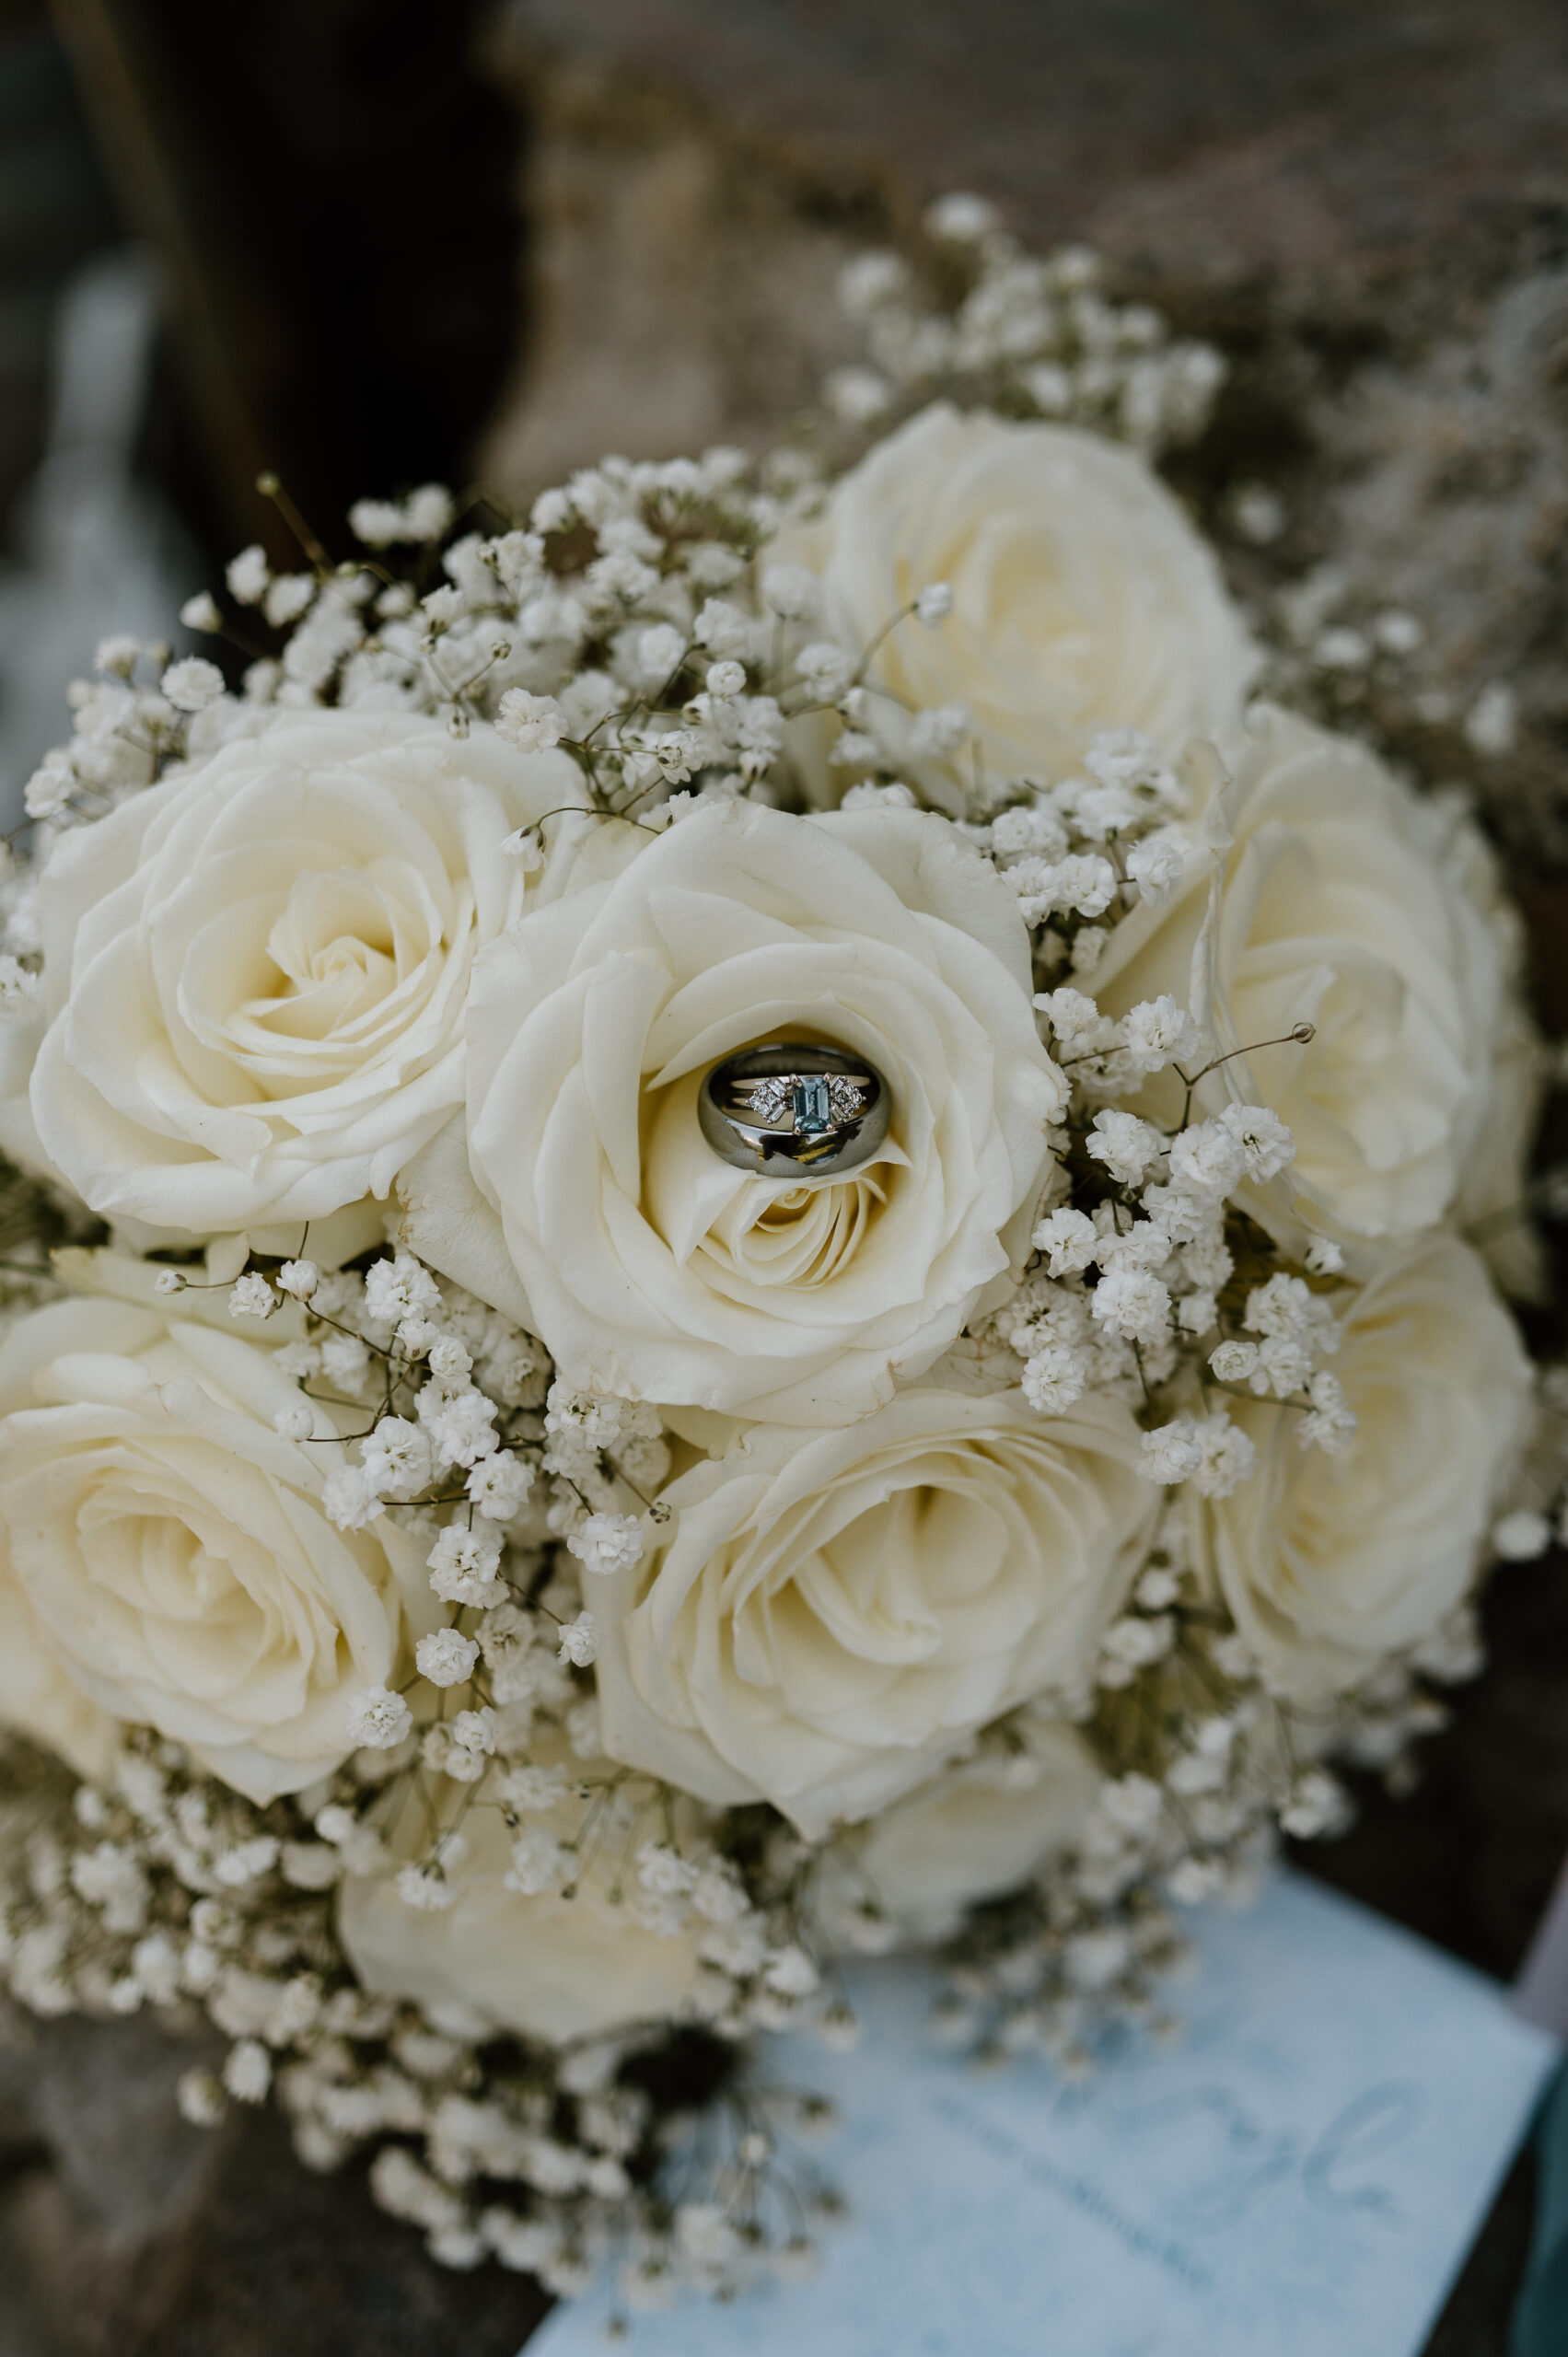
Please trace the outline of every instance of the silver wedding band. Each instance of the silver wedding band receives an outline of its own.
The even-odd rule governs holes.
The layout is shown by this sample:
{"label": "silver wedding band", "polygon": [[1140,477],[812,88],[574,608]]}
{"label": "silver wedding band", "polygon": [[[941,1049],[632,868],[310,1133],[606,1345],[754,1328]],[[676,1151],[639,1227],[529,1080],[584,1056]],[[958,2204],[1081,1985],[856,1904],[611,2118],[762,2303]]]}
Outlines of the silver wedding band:
{"label": "silver wedding band", "polygon": [[837,1176],[869,1160],[886,1137],[891,1106],[890,1094],[881,1075],[866,1060],[824,1043],[785,1040],[747,1050],[719,1064],[708,1074],[699,1094],[699,1118],[704,1138],[716,1154],[734,1167],[769,1177]]}

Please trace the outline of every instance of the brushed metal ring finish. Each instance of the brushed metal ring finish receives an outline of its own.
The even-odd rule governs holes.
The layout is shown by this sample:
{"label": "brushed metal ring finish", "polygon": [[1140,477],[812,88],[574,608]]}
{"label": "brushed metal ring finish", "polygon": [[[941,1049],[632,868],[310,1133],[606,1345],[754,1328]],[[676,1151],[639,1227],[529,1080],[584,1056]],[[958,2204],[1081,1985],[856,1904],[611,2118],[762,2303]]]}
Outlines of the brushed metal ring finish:
{"label": "brushed metal ring finish", "polygon": [[867,1059],[816,1040],[785,1040],[747,1050],[716,1065],[705,1077],[697,1100],[703,1135],[714,1152],[732,1166],[757,1175],[787,1179],[837,1176],[860,1167],[874,1155],[886,1137],[891,1109],[890,1090]]}

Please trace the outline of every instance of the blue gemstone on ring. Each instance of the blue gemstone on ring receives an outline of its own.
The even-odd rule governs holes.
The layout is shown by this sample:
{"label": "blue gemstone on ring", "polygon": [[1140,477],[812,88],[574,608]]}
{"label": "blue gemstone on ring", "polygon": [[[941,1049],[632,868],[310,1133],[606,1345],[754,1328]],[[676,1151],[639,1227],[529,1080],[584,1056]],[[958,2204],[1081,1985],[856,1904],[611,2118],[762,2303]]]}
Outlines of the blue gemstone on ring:
{"label": "blue gemstone on ring", "polygon": [[835,1177],[862,1166],[877,1154],[888,1132],[893,1102],[886,1080],[865,1058],[830,1042],[787,1039],[770,1041],[729,1056],[707,1074],[698,1092],[697,1113],[703,1136],[717,1155],[737,1168],[791,1183]]}

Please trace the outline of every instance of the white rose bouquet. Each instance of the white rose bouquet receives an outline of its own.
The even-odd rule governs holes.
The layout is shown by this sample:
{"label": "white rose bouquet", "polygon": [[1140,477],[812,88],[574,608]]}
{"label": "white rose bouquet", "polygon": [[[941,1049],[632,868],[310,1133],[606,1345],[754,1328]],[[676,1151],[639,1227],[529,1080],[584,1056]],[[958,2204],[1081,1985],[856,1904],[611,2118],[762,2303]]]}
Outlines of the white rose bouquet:
{"label": "white rose bouquet", "polygon": [[1542,1059],[1519,995],[1516,927],[1473,819],[1324,717],[1267,610],[1246,613],[1155,459],[1202,425],[1219,360],[1101,294],[1086,256],[1028,257],[968,198],[935,208],[945,309],[887,256],[850,273],[876,362],[830,389],[838,419],[796,449],[587,469],[517,519],[427,491],[353,511],[358,554],[278,575],[253,548],[182,619],[250,655],[243,675],[115,640],[28,791],[29,839],[5,880],[0,1531],[5,1978],[38,2011],[203,2011],[227,2047],[183,2083],[192,2119],[277,2093],[312,2167],[371,2147],[374,2190],[454,2266],[493,2256],[563,2291],[620,2235],[633,2298],[797,2253],[800,2211],[770,2194],[785,2098],[752,2093],[711,2200],[662,2206],[653,2051],[679,2033],[718,2058],[785,2024],[844,2027],[835,1960],[914,1943],[946,1956],[952,2035],[1080,2058],[1108,2018],[1146,2012],[1178,1943],[1167,1903],[1245,1888],[1274,1841],[1344,1822],[1336,1760],[1398,1775],[1478,1655],[1469,1604],[1490,1554],[1539,1551],[1561,1506],[1531,1439],[1533,1370],[1497,1283],[1533,1281],[1524,1171]]}

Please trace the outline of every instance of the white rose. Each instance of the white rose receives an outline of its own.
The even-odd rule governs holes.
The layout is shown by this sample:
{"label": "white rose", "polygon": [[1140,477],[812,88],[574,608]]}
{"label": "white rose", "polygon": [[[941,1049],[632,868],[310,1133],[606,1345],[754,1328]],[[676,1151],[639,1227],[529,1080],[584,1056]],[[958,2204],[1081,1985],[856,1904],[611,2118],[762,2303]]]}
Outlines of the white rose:
{"label": "white rose", "polygon": [[1339,1455],[1302,1446],[1299,1413],[1277,1403],[1232,1399],[1227,1412],[1257,1447],[1256,1472],[1223,1500],[1186,1495],[1196,1563],[1208,1574],[1275,1689],[1301,1705],[1318,1706],[1368,1677],[1386,1656],[1426,1639],[1469,1592],[1504,1480],[1528,1434],[1531,1376],[1517,1333],[1477,1255],[1456,1238],[1439,1234],[1396,1251],[1342,1314],[1342,1343],[1331,1364],[1358,1425]]}
{"label": "white rose", "polygon": [[[502,2030],[552,2043],[596,2038],[638,2023],[679,2017],[698,1981],[700,1921],[669,1934],[645,1927],[635,1916],[635,1873],[624,1871],[625,1894],[612,1900],[609,1891],[624,1864],[621,1840],[589,1847],[587,1866],[573,1898],[548,1890],[527,1896],[506,1884],[513,1839],[498,1807],[482,1803],[462,1817],[463,1850],[446,1873],[453,1901],[436,1911],[412,1909],[397,1894],[395,1867],[375,1876],[347,1877],[340,1887],[337,1919],[341,1939],[361,1983],[373,1992],[416,2002],[437,2014],[454,2007]],[[582,1822],[584,1803],[571,1800],[546,1813],[529,1813],[521,1825],[569,1841]],[[433,1829],[418,1806],[402,1812],[393,1845],[400,1858],[427,1849]],[[574,1764],[575,1774],[606,1774],[603,1763]]]}
{"label": "white rose", "polygon": [[[540,1335],[572,1387],[807,1424],[864,1413],[946,1349],[991,1287],[1012,1283],[1049,1155],[1043,1130],[1063,1106],[1065,1084],[1040,1044],[1029,1005],[1028,940],[1007,888],[941,819],[900,809],[801,819],[732,800],[690,818],[639,854],[616,880],[526,917],[477,961],[470,1012],[467,1139],[449,1132],[401,1179],[407,1240],[421,1256]],[[844,1178],[783,1181],[736,1169],[714,1154],[699,1129],[698,1093],[710,1067],[745,1047],[781,1038],[819,1039],[867,1056],[891,1089],[891,1126],[875,1158]]]}
{"label": "white rose", "polygon": [[571,870],[584,825],[569,817],[546,830],[561,852],[532,882],[498,847],[518,826],[586,797],[575,765],[562,753],[523,756],[482,726],[459,743],[436,720],[394,711],[280,713],[261,734],[232,742],[58,842],[39,888],[49,1026],[34,1068],[30,1103],[43,1150],[97,1212],[200,1234],[320,1217],[367,1194],[385,1196],[397,1171],[463,1101],[462,1012],[476,952]]}
{"label": "white rose", "polygon": [[[1295,1135],[1296,1158],[1280,1178],[1243,1196],[1276,1235],[1296,1237],[1302,1226],[1344,1241],[1405,1236],[1453,1214],[1463,1194],[1468,1216],[1518,1200],[1535,1098],[1528,1027],[1514,986],[1517,943],[1475,830],[1447,807],[1421,800],[1362,747],[1272,707],[1256,706],[1235,754],[1235,774],[1205,818],[1221,847],[1195,865],[1187,889],[1166,908],[1138,907],[1114,930],[1093,979],[1101,1013],[1116,1017],[1167,991],[1189,1005],[1221,1053],[1283,1038],[1304,1020],[1317,1026],[1313,1041],[1232,1056],[1199,1087],[1198,1109],[1214,1113],[1228,1103],[1270,1105]],[[1169,1072],[1150,1085],[1145,1101],[1169,1120],[1180,1114],[1181,1085]],[[1469,1173],[1482,1155],[1489,1165],[1484,1203],[1470,1199]],[[1503,1049],[1509,1049],[1506,1090],[1493,1077]]]}
{"label": "white rose", "polygon": [[338,1764],[351,1747],[347,1719],[356,1697],[390,1682],[405,1653],[405,1609],[430,1614],[421,1547],[382,1519],[372,1532],[339,1533],[319,1509],[324,1478],[346,1453],[335,1444],[281,1439],[272,1420],[300,1399],[264,1346],[122,1301],[93,1299],[58,1302],[20,1319],[0,1346],[0,1550],[5,1567],[0,1713],[83,1765],[94,1713],[154,1727],[189,1747],[212,1772],[259,1803],[303,1787]]}
{"label": "white rose", "polygon": [[1069,775],[1099,728],[1143,730],[1172,759],[1191,736],[1233,726],[1258,658],[1209,549],[1144,460],[1101,436],[1072,428],[1005,421],[936,403],[890,436],[835,489],[822,521],[791,536],[790,550],[820,575],[826,625],[855,657],[931,583],[951,586],[953,610],[934,628],[910,618],[889,633],[872,661],[869,721],[893,765],[944,807],[958,808],[973,756],[921,757],[911,714],[960,703],[969,713],[990,775],[1052,781]]}
{"label": "white rose", "polygon": [[874,1902],[882,1920],[904,1937],[928,1943],[949,1937],[968,1907],[1020,1887],[1080,1837],[1103,1783],[1103,1773],[1086,1742],[1069,1724],[1029,1715],[1019,1732],[1023,1747],[1016,1752],[989,1750],[958,1764],[842,1839],[824,1862],[820,1913],[824,1933],[833,1946],[854,1945],[854,1919]]}
{"label": "white rose", "polygon": [[1099,1396],[1046,1421],[1015,1389],[977,1396],[935,1385],[899,1392],[888,1407],[845,1429],[811,1433],[755,1427],[726,1457],[693,1466],[663,1493],[673,1515],[642,1565],[595,1594],[603,1635],[598,1674],[606,1750],[715,1804],[769,1800],[814,1839],[837,1820],[866,1817],[922,1783],[989,1721],[1042,1695],[1072,1700],[1086,1689],[1099,1642],[1140,1564],[1155,1495],[1136,1474],[1138,1435],[1126,1409]]}

